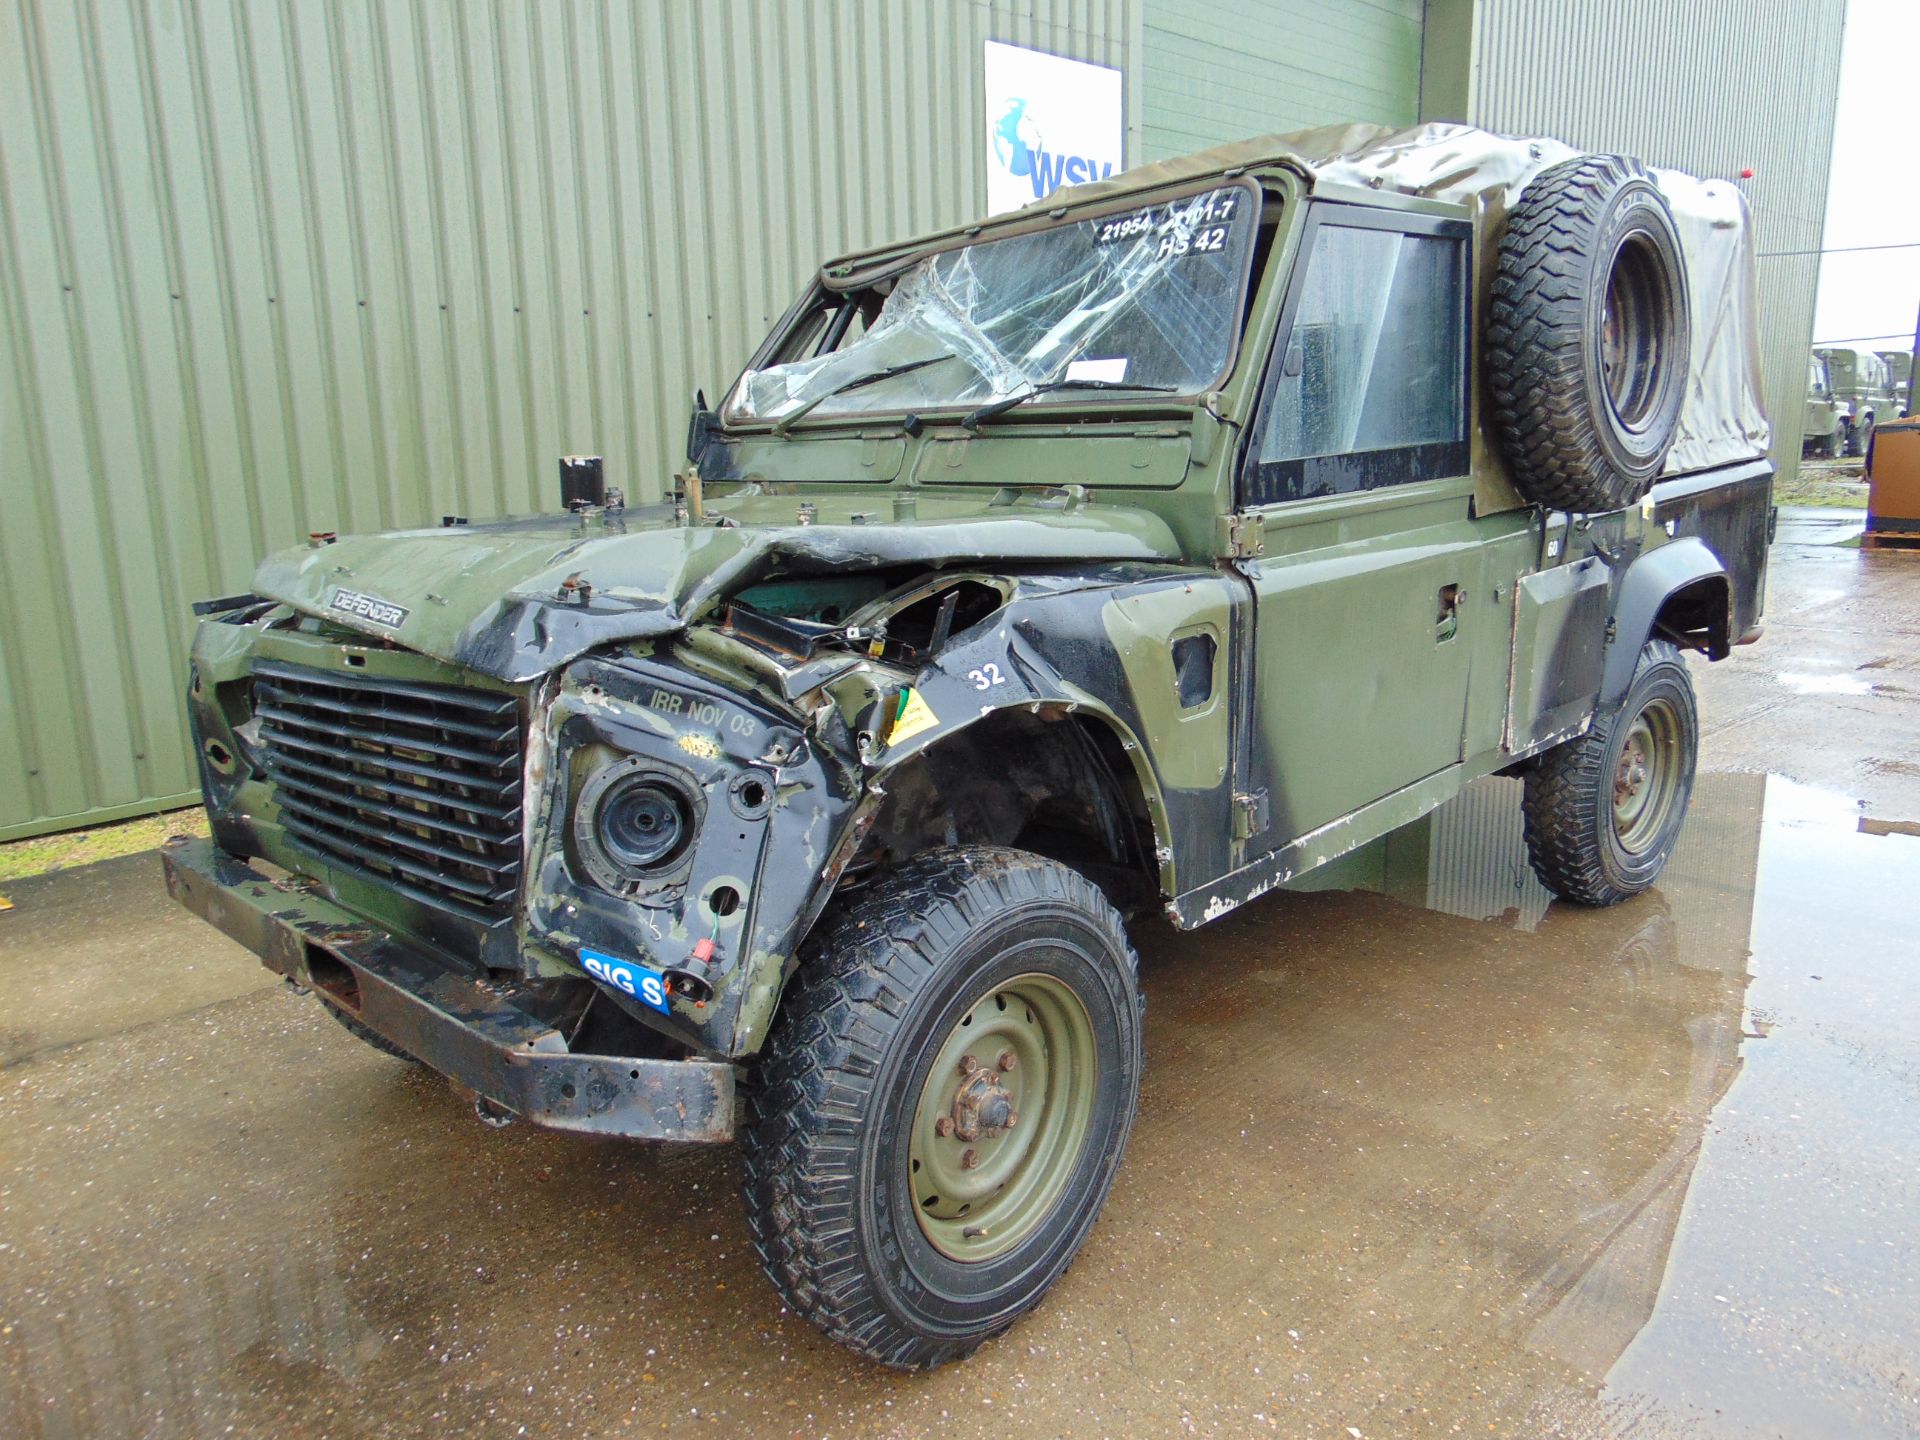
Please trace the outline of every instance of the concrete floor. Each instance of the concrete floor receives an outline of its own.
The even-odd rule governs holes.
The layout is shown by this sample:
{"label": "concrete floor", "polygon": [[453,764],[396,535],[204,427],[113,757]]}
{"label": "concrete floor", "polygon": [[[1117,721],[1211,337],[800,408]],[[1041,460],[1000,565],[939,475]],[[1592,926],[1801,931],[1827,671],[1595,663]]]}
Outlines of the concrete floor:
{"label": "concrete floor", "polygon": [[1524,870],[1514,781],[1478,785],[1433,821],[1425,893],[1279,895],[1195,934],[1144,932],[1149,1068],[1139,1124],[1107,1212],[1080,1259],[1037,1313],[962,1366],[905,1377],[851,1359],[781,1309],[748,1253],[730,1150],[672,1150],[481,1128],[442,1082],[368,1050],[163,896],[151,855],[11,885],[0,941],[0,1436],[551,1434],[989,1435],[1892,1435],[1920,1433],[1920,971],[1912,892],[1919,877],[1920,558],[1787,543],[1777,548],[1766,641],[1697,674],[1705,720],[1704,769],[1684,843],[1656,892],[1604,913],[1552,904]]}

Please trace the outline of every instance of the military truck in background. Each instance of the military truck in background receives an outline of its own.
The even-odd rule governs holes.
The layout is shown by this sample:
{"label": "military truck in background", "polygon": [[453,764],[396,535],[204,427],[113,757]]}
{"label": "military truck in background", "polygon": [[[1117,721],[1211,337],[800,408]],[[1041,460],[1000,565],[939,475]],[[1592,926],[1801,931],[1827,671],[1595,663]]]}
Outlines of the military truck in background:
{"label": "military truck in background", "polygon": [[1903,417],[1911,413],[1911,385],[1914,354],[1908,350],[1881,350],[1875,352],[1887,369],[1897,415]]}
{"label": "military truck in background", "polygon": [[[661,502],[628,505],[591,463],[568,465],[564,512],[390,534],[314,538],[261,564],[251,593],[205,603],[187,687],[212,835],[165,851],[169,889],[369,1042],[450,1076],[484,1118],[615,1137],[742,1144],[746,1214],[765,1269],[793,1309],[867,1357],[922,1368],[963,1355],[1034,1306],[1090,1235],[1134,1123],[1145,1050],[1131,923],[1155,912],[1180,928],[1215,922],[1428,812],[1478,775],[1523,776],[1528,850],[1543,881],[1570,902],[1612,905],[1655,883],[1685,822],[1699,730],[1686,652],[1714,661],[1758,634],[1772,509],[1753,320],[1751,231],[1737,187],[1441,124],[1400,131],[1351,126],[1248,141],[1054,194],[1022,211],[831,261],[815,274],[715,409],[695,408],[685,468]],[[1296,923],[1269,898],[1262,923]]]}
{"label": "military truck in background", "polygon": [[1803,455],[1829,459],[1841,456],[1845,448],[1850,412],[1846,404],[1835,398],[1826,360],[1817,352],[1810,356],[1809,379],[1803,426]]}
{"label": "military truck in background", "polygon": [[1830,391],[1833,400],[1847,409],[1841,452],[1848,456],[1863,456],[1877,420],[1897,415],[1896,399],[1886,362],[1875,352],[1857,347],[1821,347],[1812,352],[1826,364]]}

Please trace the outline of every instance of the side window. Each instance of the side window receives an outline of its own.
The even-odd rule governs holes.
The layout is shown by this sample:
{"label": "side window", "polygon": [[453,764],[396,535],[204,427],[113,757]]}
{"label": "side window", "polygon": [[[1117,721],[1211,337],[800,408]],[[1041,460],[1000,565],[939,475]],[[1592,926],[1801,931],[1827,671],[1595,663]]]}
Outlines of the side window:
{"label": "side window", "polygon": [[1243,483],[1243,503],[1254,505],[1336,494],[1460,474],[1467,470],[1467,228],[1463,223],[1419,220],[1379,212],[1361,217],[1323,218],[1315,217],[1302,244],[1306,259],[1289,299]]}

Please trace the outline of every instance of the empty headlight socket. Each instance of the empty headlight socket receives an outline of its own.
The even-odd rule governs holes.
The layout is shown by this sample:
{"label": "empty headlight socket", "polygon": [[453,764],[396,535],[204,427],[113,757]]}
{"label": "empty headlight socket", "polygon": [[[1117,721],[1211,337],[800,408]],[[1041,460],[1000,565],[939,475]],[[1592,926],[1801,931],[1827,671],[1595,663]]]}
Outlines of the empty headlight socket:
{"label": "empty headlight socket", "polygon": [[[667,902],[686,885],[707,815],[702,787],[687,773],[644,756],[628,756],[598,767],[585,780],[573,809],[571,829],[574,852],[595,884],[613,895],[658,905]],[[600,832],[601,810],[624,790],[635,785],[651,785],[674,798],[684,814],[685,836],[667,857],[653,867],[628,867],[607,850]]]}

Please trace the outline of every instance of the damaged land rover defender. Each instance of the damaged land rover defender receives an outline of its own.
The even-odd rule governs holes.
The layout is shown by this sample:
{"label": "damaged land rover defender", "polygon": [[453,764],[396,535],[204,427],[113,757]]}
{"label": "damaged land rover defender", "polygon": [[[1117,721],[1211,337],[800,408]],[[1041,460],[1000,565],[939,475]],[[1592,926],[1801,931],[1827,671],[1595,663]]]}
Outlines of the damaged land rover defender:
{"label": "damaged land rover defender", "polygon": [[165,852],[169,889],[372,1044],[448,1075],[484,1116],[613,1137],[742,1143],[745,1201],[758,1254],[790,1306],[863,1354],[903,1367],[960,1357],[1034,1305],[1086,1240],[1118,1168],[1141,1088],[1143,1004],[1124,918],[1159,910],[1179,928],[1203,925],[1417,819],[1482,774],[1522,774],[1532,863],[1559,896],[1597,906],[1627,899],[1659,877],[1687,812],[1699,729],[1684,651],[1716,660],[1757,633],[1772,506],[1767,424],[1758,399],[1749,223],[1737,189],[1551,143],[1437,126],[1330,129],[1243,143],[1058,193],[1023,211],[826,264],[714,410],[696,409],[685,471],[626,506],[589,463],[565,468],[568,507],[546,516],[315,541],[262,563],[251,594],[202,605],[190,699],[213,838]]}

